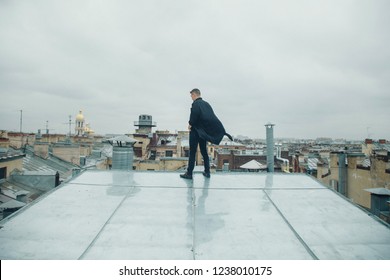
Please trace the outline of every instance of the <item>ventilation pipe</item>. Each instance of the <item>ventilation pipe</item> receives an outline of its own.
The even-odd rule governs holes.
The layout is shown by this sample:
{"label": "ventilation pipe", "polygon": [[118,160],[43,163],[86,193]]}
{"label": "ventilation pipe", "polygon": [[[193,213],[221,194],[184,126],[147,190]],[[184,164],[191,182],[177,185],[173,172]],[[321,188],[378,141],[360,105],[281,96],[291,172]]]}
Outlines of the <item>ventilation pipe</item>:
{"label": "ventilation pipe", "polygon": [[338,152],[338,159],[339,177],[338,188],[338,192],[345,196],[347,196],[347,176],[346,159],[346,155],[344,152],[340,152],[339,154]]}
{"label": "ventilation pipe", "polygon": [[270,172],[274,172],[274,145],[273,128],[274,124],[269,123],[265,125],[266,129],[267,155],[267,171]]}
{"label": "ventilation pipe", "polygon": [[133,146],[136,142],[136,140],[127,136],[118,136],[108,140],[113,147],[112,160],[112,170],[126,170],[128,171],[133,169],[133,159],[134,157]]}

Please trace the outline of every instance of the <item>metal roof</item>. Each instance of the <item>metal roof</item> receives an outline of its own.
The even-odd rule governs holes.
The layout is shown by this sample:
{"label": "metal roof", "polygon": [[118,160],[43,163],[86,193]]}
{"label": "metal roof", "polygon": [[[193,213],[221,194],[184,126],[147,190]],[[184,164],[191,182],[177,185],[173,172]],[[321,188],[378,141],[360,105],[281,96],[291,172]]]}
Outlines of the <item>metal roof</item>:
{"label": "metal roof", "polygon": [[386,143],[383,144],[378,142],[374,142],[373,145],[374,146],[373,149],[376,150],[383,150],[390,151],[390,144]]}
{"label": "metal roof", "polygon": [[243,147],[246,145],[241,144],[241,143],[229,140],[226,136],[225,136],[217,146],[236,146]]}
{"label": "metal roof", "polygon": [[193,182],[179,178],[179,173],[170,172],[86,171],[5,220],[0,231],[0,259],[235,259],[390,259],[390,228],[380,221],[307,175],[229,173],[212,174],[209,180],[196,172]]}
{"label": "metal roof", "polygon": [[54,174],[58,171],[60,175],[60,178],[64,179],[68,179],[72,174],[72,169],[80,167],[73,164],[66,162],[55,157],[50,155],[48,159],[44,159],[34,155],[35,154],[27,153],[23,160],[23,171],[35,171],[50,172],[54,172]]}
{"label": "metal roof", "polygon": [[34,175],[47,176],[51,176],[56,175],[56,171],[52,170],[48,170],[44,171],[24,171],[23,170],[22,175]]}
{"label": "metal roof", "polygon": [[12,199],[12,198],[5,195],[1,192],[0,193],[0,206],[2,202],[3,203],[4,203]]}
{"label": "metal roof", "polygon": [[370,189],[366,189],[364,190],[373,194],[382,195],[386,195],[390,196],[390,190],[385,188],[368,188]]}
{"label": "metal roof", "polygon": [[250,161],[240,166],[240,168],[245,169],[267,169],[267,166],[262,164],[257,161],[253,159],[253,160]]}
{"label": "metal roof", "polygon": [[317,158],[310,158],[310,156],[307,160],[308,168],[310,170],[317,170],[317,164],[321,161]]}
{"label": "metal roof", "polygon": [[0,148],[0,160],[5,160],[12,159],[24,156],[24,154],[23,152],[19,150],[15,150],[11,148]]}
{"label": "metal roof", "polygon": [[13,200],[10,200],[4,203],[0,204],[0,209],[7,209],[20,208],[26,205],[26,203],[15,200],[11,199]]}

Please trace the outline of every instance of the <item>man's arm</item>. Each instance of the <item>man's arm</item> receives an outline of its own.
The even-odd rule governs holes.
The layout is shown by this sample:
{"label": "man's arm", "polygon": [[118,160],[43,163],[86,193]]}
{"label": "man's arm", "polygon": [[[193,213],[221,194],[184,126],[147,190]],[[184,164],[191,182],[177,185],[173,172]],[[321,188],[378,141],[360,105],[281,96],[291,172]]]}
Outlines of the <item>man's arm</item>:
{"label": "man's arm", "polygon": [[190,117],[189,122],[189,129],[194,126],[196,126],[199,120],[200,116],[200,108],[198,102],[195,102],[192,104]]}

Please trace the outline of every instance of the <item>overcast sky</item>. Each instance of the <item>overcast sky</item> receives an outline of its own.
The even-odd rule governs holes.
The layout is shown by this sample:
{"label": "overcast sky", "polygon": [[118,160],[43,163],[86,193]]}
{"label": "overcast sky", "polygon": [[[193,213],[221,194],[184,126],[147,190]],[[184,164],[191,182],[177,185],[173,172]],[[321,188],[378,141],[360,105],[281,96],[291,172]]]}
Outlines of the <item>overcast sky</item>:
{"label": "overcast sky", "polygon": [[68,115],[74,119],[80,109],[97,134],[135,132],[134,122],[140,114],[151,114],[159,130],[186,130],[191,102],[189,91],[193,88],[200,88],[204,100],[209,102],[229,133],[265,139],[265,123],[276,123],[274,137],[308,138],[325,137],[363,140],[369,136],[375,139],[390,138],[390,1],[342,1],[302,1],[222,0],[218,1],[154,0],[61,1],[45,0],[0,0],[0,129],[19,131],[20,110],[23,110],[23,132],[33,132],[45,128],[47,120],[52,133],[68,133]]}

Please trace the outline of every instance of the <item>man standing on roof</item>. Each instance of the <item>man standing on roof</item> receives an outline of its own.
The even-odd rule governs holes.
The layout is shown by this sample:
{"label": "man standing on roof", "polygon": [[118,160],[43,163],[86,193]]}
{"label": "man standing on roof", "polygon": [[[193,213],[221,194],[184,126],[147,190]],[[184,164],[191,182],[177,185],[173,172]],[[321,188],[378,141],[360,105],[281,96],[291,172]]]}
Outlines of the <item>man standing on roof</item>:
{"label": "man standing on roof", "polygon": [[198,145],[204,161],[204,170],[203,175],[208,178],[210,177],[210,164],[207,149],[207,141],[218,145],[224,136],[227,135],[231,141],[233,140],[231,136],[227,134],[221,122],[214,113],[212,108],[209,103],[208,103],[201,98],[201,93],[199,89],[195,88],[190,93],[193,101],[191,111],[188,128],[190,131],[189,143],[190,147],[190,152],[187,171],[186,173],[180,175],[181,178],[192,179],[192,175],[195,164],[196,153]]}

